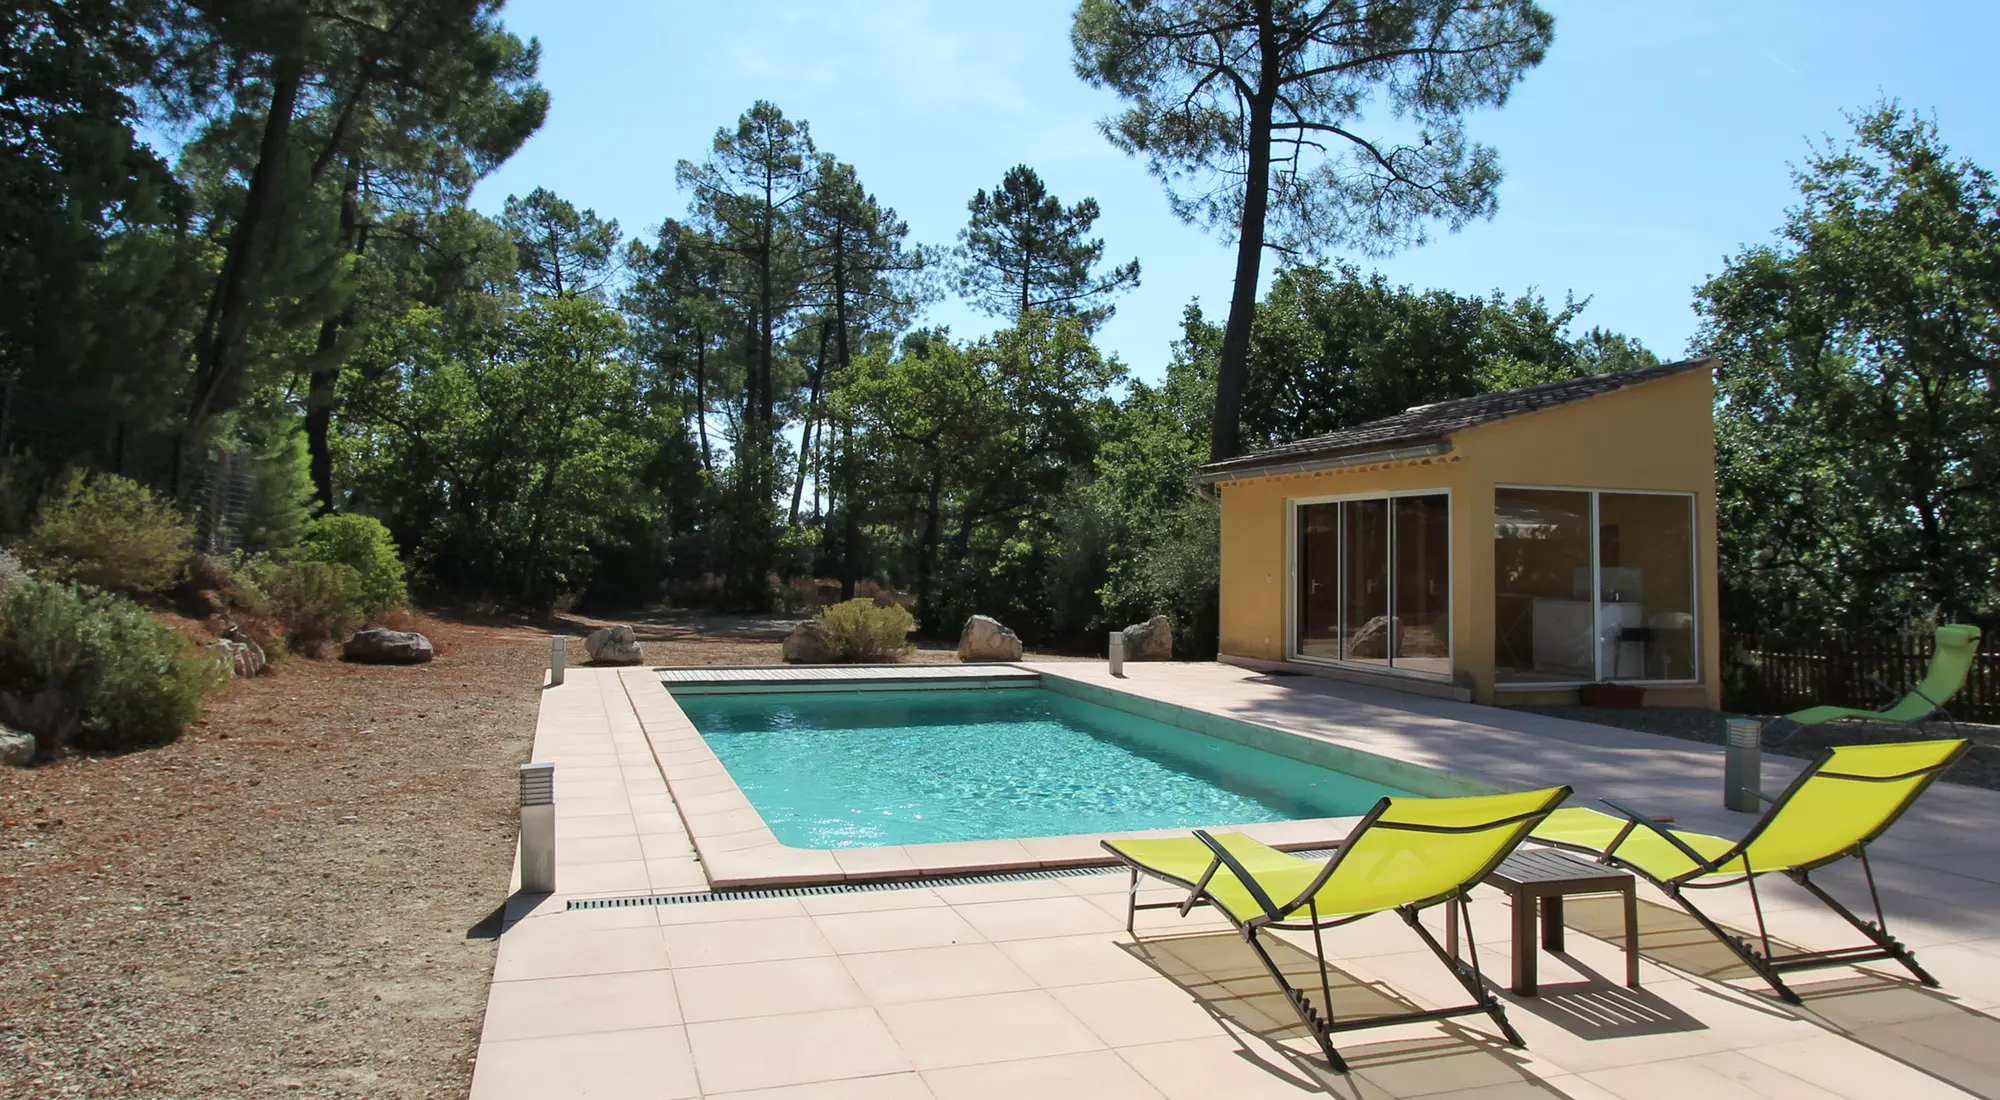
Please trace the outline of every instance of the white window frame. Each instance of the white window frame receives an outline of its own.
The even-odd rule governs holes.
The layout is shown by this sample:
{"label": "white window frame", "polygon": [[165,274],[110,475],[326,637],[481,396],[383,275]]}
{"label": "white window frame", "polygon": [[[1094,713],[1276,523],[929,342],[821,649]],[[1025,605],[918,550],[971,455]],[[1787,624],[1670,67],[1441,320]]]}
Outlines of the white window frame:
{"label": "white window frame", "polygon": [[[1563,681],[1501,682],[1495,661],[1495,692],[1531,692],[1541,690],[1571,690],[1593,683],[1616,683],[1649,688],[1682,688],[1703,686],[1702,638],[1705,625],[1700,587],[1698,494],[1690,491],[1608,488],[1504,483],[1494,485],[1495,491],[1508,490],[1581,493],[1590,499],[1590,558],[1593,674],[1600,673],[1602,620],[1599,496],[1603,494],[1667,496],[1679,497],[1688,501],[1690,602],[1692,678],[1663,680],[1645,679],[1603,679]],[[1496,603],[1499,595],[1496,587],[1493,593]]]}
{"label": "white window frame", "polygon": [[[1456,518],[1451,488],[1441,487],[1286,498],[1285,510],[1286,574],[1283,652],[1287,661],[1412,678],[1430,682],[1451,683],[1456,671],[1456,642],[1457,638],[1455,534]],[[1392,501],[1399,498],[1445,496],[1447,508],[1447,592],[1446,615],[1448,627],[1447,663],[1450,671],[1442,674],[1394,666],[1392,656],[1381,664],[1303,655],[1298,650],[1300,564],[1298,560],[1298,512],[1301,506],[1371,500]],[[1391,621],[1396,621],[1394,556],[1396,551],[1394,508],[1390,507],[1385,576],[1389,585],[1387,600]],[[1346,545],[1343,510],[1338,540],[1339,553],[1338,576],[1343,581],[1346,575]],[[1341,600],[1341,632],[1344,637],[1346,601]],[[1392,655],[1396,639],[1392,636],[1390,648]]]}

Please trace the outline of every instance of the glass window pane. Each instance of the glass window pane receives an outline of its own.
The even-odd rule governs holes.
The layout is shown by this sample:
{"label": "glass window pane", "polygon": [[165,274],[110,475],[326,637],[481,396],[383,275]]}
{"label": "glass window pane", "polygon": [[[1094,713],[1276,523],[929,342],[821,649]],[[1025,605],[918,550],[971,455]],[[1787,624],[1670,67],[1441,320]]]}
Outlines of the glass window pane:
{"label": "glass window pane", "polygon": [[1298,547],[1296,585],[1298,607],[1295,651],[1299,656],[1338,658],[1338,579],[1338,503],[1300,505],[1297,510]]}
{"label": "glass window pane", "polygon": [[1692,555],[1692,500],[1685,496],[1605,492],[1598,499],[1600,623],[1599,658],[1600,678],[1608,680],[1683,680],[1695,678]]}
{"label": "glass window pane", "polygon": [[1343,502],[1345,558],[1343,568],[1344,635],[1341,656],[1348,661],[1386,665],[1390,650],[1388,560],[1389,538],[1389,501],[1380,499]]}
{"label": "glass window pane", "polygon": [[1576,682],[1594,679],[1593,616],[1590,558],[1591,542],[1591,497],[1590,493],[1500,488],[1495,496],[1495,678],[1498,683]]}
{"label": "glass window pane", "polygon": [[1450,675],[1449,570],[1449,498],[1444,495],[1396,498],[1393,502],[1395,619],[1393,666],[1400,668],[1442,675]]}

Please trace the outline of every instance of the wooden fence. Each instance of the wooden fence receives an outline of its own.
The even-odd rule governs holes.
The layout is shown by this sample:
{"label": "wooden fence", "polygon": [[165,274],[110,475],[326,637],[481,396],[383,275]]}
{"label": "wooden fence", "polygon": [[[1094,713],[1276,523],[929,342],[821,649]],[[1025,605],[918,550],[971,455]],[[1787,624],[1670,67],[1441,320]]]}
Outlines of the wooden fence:
{"label": "wooden fence", "polygon": [[[1888,636],[1828,635],[1810,640],[1782,640],[1735,634],[1724,638],[1725,707],[1757,714],[1781,714],[1819,704],[1875,709],[1903,696],[1926,672],[1935,641],[1931,634]],[[1982,645],[1965,685],[1946,707],[1960,721],[2000,723],[2000,654]]]}

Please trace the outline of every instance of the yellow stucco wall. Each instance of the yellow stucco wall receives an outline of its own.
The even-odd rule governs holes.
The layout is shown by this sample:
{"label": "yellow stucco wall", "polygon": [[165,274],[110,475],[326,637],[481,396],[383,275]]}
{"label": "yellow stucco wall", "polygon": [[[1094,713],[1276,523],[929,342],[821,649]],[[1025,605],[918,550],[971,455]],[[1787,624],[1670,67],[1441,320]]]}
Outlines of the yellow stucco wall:
{"label": "yellow stucco wall", "polygon": [[1222,504],[1220,650],[1223,654],[1279,661],[1286,658],[1289,501],[1426,490],[1451,492],[1452,622],[1455,679],[1483,702],[1522,703],[1574,700],[1574,691],[1495,691],[1493,680],[1494,588],[1493,514],[1495,485],[1581,489],[1692,492],[1695,500],[1696,613],[1699,624],[1700,687],[1647,689],[1648,704],[1719,707],[1720,639],[1717,618],[1712,378],[1706,370],[1696,369],[1585,400],[1468,430],[1452,438],[1450,454],[1396,464],[1250,479],[1218,485]]}

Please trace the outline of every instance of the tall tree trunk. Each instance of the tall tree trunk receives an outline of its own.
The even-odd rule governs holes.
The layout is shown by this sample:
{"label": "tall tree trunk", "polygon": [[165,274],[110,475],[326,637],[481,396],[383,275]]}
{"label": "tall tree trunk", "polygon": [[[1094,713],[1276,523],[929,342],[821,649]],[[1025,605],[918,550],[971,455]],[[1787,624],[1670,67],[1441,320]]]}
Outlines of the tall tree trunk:
{"label": "tall tree trunk", "polygon": [[[339,333],[352,319],[352,310],[348,309],[322,322],[309,379],[307,411],[305,421],[311,478],[320,514],[329,514],[335,510],[330,432],[341,364],[336,355]],[[360,170],[358,162],[350,160],[344,184],[340,212],[342,238],[346,248],[358,256],[365,248],[358,201]]]}
{"label": "tall tree trunk", "polygon": [[792,496],[788,522],[792,527],[797,525],[812,447],[814,426],[819,404],[830,333],[828,324],[820,325],[819,345],[814,367],[809,379],[809,399],[804,421],[797,475]]}
{"label": "tall tree trunk", "polygon": [[842,430],[842,444],[838,461],[843,472],[839,479],[842,520],[841,580],[842,600],[854,599],[858,580],[860,543],[858,501],[852,453],[852,426],[844,424]]}
{"label": "tall tree trunk", "polygon": [[1233,293],[1217,373],[1215,407],[1209,461],[1217,461],[1236,456],[1240,451],[1242,403],[1247,380],[1247,357],[1255,311],[1270,186],[1272,115],[1280,74],[1268,3],[1259,3],[1261,65],[1258,90],[1249,103],[1250,126],[1246,186]]}
{"label": "tall tree trunk", "polygon": [[706,424],[708,405],[706,385],[706,359],[707,343],[705,333],[697,326],[695,332],[697,343],[697,356],[695,376],[696,392],[696,406],[695,417],[701,451],[703,470],[712,477],[713,471],[710,442]]}
{"label": "tall tree trunk", "polygon": [[288,52],[276,58],[271,78],[272,96],[260,141],[258,159],[247,187],[244,210],[234,229],[196,347],[196,368],[193,393],[186,421],[184,446],[226,399],[235,382],[239,346],[247,334],[253,304],[281,212],[283,178],[290,153],[291,124],[303,78],[303,58]]}
{"label": "tall tree trunk", "polygon": [[1017,317],[1026,314],[1030,308],[1031,300],[1032,272],[1032,253],[1024,242],[1022,249],[1022,275],[1019,306]]}
{"label": "tall tree trunk", "polygon": [[920,620],[927,631],[935,628],[937,620],[931,597],[940,523],[939,511],[943,477],[943,463],[933,454],[931,464],[931,474],[926,493],[923,527],[921,532],[915,582],[916,601]]}

